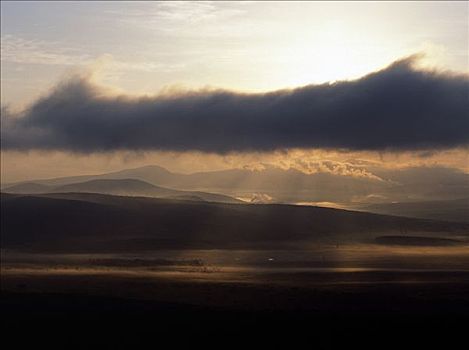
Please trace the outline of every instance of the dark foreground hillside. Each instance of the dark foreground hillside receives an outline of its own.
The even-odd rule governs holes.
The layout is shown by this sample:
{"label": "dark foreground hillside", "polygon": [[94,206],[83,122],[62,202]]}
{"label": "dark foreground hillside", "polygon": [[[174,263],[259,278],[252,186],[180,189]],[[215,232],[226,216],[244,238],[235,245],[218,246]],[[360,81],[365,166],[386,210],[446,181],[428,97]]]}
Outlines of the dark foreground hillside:
{"label": "dark foreground hillside", "polygon": [[442,222],[428,220],[404,218],[325,208],[282,205],[242,205],[112,196],[95,194],[72,194],[18,195],[1,194],[1,228],[2,248],[8,248],[33,250],[90,252],[107,251],[131,251],[165,249],[203,249],[225,248],[254,249],[302,247],[306,244],[325,243],[340,244],[350,242],[373,242],[378,237],[384,235],[420,235],[453,239],[455,243],[466,242],[469,232],[469,224]]}
{"label": "dark foreground hillside", "polygon": [[469,273],[468,224],[396,217],[333,209],[282,205],[245,205],[116,196],[80,193],[42,195],[1,195],[1,294],[0,305],[2,344],[9,348],[112,349],[174,348],[305,349],[454,349],[465,341],[469,316]]}

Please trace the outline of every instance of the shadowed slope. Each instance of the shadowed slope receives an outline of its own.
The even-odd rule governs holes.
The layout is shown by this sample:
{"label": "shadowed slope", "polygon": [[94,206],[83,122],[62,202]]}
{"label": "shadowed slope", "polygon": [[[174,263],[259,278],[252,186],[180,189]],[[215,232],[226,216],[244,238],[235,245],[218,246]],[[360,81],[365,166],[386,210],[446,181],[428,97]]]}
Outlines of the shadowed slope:
{"label": "shadowed slope", "polygon": [[382,203],[357,206],[357,209],[364,211],[382,214],[421,218],[429,218],[437,220],[444,220],[458,222],[469,222],[469,198],[464,198],[464,199],[433,201],[394,203]]}
{"label": "shadowed slope", "polygon": [[469,225],[426,220],[402,218],[325,208],[282,205],[237,205],[144,198],[121,197],[93,194],[77,193],[28,196],[2,194],[2,248],[50,249],[91,251],[142,250],[168,248],[239,248],[248,249],[294,247],[321,242],[371,242],[378,236],[397,233],[404,228],[408,232],[424,235],[451,235],[467,237]]}

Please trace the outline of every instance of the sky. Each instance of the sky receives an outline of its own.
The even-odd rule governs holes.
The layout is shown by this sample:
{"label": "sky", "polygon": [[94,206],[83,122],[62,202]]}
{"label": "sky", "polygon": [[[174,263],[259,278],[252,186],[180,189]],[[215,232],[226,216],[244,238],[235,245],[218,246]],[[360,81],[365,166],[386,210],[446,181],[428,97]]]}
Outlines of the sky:
{"label": "sky", "polygon": [[128,166],[163,163],[174,170],[187,171],[230,167],[264,160],[289,162],[292,153],[307,152],[310,157],[341,160],[354,156],[384,162],[392,157],[397,167],[412,164],[436,164],[469,170],[467,153],[469,126],[466,113],[469,66],[468,2],[110,2],[15,2],[1,1],[2,182],[79,173],[102,172]]}

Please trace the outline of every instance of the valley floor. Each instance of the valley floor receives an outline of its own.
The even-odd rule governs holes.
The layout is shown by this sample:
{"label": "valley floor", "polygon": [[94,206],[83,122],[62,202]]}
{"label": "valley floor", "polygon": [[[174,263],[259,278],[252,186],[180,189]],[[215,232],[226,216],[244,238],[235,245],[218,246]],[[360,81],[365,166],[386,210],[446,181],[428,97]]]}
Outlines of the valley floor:
{"label": "valley floor", "polygon": [[[246,348],[255,344],[260,347],[305,348],[341,348],[355,346],[366,348],[454,348],[465,339],[469,322],[469,273],[467,252],[458,248],[426,248],[422,250],[407,248],[391,248],[386,256],[378,245],[376,255],[383,256],[381,262],[370,259],[363,263],[364,252],[373,251],[362,247],[321,247],[322,255],[317,252],[241,251],[217,251],[161,252],[138,257],[120,256],[36,256],[32,254],[3,254],[1,275],[2,343],[11,342],[17,346],[31,344],[65,348],[143,348],[143,343],[152,344],[152,348],[170,348],[162,344],[194,346],[201,342],[205,347],[224,348],[234,346]],[[336,249],[336,259],[330,252]]]}

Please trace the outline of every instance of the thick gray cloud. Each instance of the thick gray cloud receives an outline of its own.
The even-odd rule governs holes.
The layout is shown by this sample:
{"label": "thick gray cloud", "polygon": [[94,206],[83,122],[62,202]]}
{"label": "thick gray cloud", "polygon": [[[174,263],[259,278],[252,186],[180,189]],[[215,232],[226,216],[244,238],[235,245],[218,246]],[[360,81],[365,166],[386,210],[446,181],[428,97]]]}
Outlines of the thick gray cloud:
{"label": "thick gray cloud", "polygon": [[4,150],[63,150],[83,153],[122,150],[193,150],[222,153],[233,151],[266,151],[289,148],[339,148],[353,150],[434,150],[469,145],[469,81],[468,76],[414,69],[413,64],[415,57],[410,57],[396,62],[384,69],[357,80],[317,85],[262,94],[243,94],[226,91],[197,92],[174,96],[163,96],[135,99],[124,97],[103,97],[99,90],[85,79],[73,79],[61,84],[47,96],[37,101],[21,115],[12,115],[5,108],[2,112],[2,145]]}

